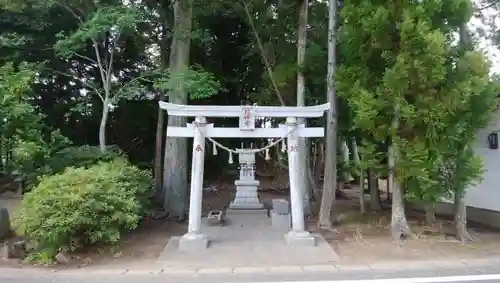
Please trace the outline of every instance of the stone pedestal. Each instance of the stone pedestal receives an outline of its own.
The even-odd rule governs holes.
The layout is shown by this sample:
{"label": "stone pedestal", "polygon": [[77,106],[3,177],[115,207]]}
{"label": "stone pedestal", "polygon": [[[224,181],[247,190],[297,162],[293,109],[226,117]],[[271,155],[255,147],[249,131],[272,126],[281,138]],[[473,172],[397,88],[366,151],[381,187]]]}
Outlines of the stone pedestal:
{"label": "stone pedestal", "polygon": [[251,210],[256,209],[263,209],[264,205],[260,201],[258,197],[258,187],[260,183],[258,180],[255,180],[255,153],[251,152],[245,151],[245,149],[241,149],[238,154],[240,167],[240,173],[239,180],[235,181],[236,191],[235,199],[230,204],[229,208],[234,210],[237,209]]}
{"label": "stone pedestal", "polygon": [[253,209],[263,209],[264,205],[259,200],[257,191],[259,186],[260,182],[256,180],[235,180],[236,189],[236,193],[235,198],[230,205],[230,209],[246,209],[244,210]]}

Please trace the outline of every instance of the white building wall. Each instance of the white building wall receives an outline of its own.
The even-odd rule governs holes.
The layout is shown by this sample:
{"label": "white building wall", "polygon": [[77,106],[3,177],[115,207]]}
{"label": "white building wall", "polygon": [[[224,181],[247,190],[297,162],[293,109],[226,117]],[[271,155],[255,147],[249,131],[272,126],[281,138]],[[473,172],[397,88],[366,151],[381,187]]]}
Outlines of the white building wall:
{"label": "white building wall", "polygon": [[500,212],[500,149],[489,149],[488,134],[494,131],[500,131],[500,111],[496,111],[492,120],[486,128],[480,130],[477,137],[477,140],[474,146],[475,151],[483,160],[485,170],[482,181],[476,185],[468,189],[466,197],[466,202],[468,206],[472,207]]}

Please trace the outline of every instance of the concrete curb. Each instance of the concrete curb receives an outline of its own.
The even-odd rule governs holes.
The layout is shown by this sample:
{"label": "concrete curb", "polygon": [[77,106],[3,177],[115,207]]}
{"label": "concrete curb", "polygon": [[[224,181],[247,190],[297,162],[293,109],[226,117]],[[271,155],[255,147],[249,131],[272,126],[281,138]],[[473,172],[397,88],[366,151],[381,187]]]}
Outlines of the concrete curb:
{"label": "concrete curb", "polygon": [[431,270],[451,268],[458,268],[500,266],[500,258],[487,258],[453,261],[402,261],[382,262],[370,264],[353,265],[337,264],[314,265],[302,266],[270,266],[240,267],[185,268],[163,267],[160,265],[155,265],[151,267],[120,267],[112,268],[90,267],[77,269],[57,270],[53,270],[42,268],[0,268],[0,278],[25,277],[64,277],[95,276],[114,276],[118,275],[137,276],[171,275],[176,276],[203,276],[218,275],[281,274],[299,274],[338,273],[358,271],[400,271]]}

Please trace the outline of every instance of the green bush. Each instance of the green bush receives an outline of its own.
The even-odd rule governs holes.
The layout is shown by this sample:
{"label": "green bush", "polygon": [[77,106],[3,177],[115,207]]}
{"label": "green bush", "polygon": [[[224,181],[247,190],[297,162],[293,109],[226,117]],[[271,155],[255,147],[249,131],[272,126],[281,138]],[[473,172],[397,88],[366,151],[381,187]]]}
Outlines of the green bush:
{"label": "green bush", "polygon": [[69,167],[63,173],[42,177],[40,183],[30,192],[25,194],[19,211],[15,218],[14,225],[17,233],[24,236],[38,244],[37,252],[31,255],[32,260],[40,260],[54,257],[60,251],[73,251],[79,248],[97,244],[112,244],[118,242],[123,231],[135,229],[149,208],[149,197],[153,183],[149,173],[129,164],[124,158],[117,158],[109,162],[101,162],[88,168],[81,167],[77,168]]}
{"label": "green bush", "polygon": [[108,147],[106,153],[102,153],[99,147],[95,146],[84,145],[84,146],[67,147],[52,154],[45,164],[50,168],[51,174],[60,173],[64,171],[68,167],[88,167],[96,164],[101,161],[111,161],[116,158],[122,156],[122,153],[116,148],[112,147]]}
{"label": "green bush", "polygon": [[67,140],[62,140],[61,135],[52,134],[53,139],[50,143],[25,141],[17,144],[13,150],[13,157],[15,168],[15,173],[24,177],[26,181],[26,186],[25,191],[29,191],[40,182],[39,177],[45,175],[51,175],[64,172],[67,167],[88,167],[96,164],[101,161],[110,161],[123,155],[121,151],[114,147],[108,147],[107,153],[101,153],[99,147],[86,145],[82,146],[75,146],[67,147]]}

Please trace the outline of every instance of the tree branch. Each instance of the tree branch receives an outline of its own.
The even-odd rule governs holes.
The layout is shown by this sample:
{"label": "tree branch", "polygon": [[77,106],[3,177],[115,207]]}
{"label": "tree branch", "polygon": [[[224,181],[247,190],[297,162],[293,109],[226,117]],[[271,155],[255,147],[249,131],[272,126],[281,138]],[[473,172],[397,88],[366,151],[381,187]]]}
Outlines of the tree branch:
{"label": "tree branch", "polygon": [[112,73],[113,64],[115,51],[116,50],[116,46],[120,38],[122,31],[122,27],[120,27],[111,47],[109,51],[110,55],[107,70],[106,69],[107,74],[106,81],[109,83],[111,79]]}
{"label": "tree branch", "polygon": [[105,98],[103,102],[108,99],[109,99],[109,82],[107,79],[107,73],[100,57],[99,45],[98,44],[94,39],[92,39],[92,43],[96,56],[98,67],[100,73],[101,79],[105,93]]}
{"label": "tree branch", "polygon": [[[151,74],[150,74],[142,76],[136,77],[125,83],[121,86],[115,94],[114,97],[117,97],[122,93],[124,88],[128,86],[133,84],[133,83],[138,81],[141,80],[147,80],[144,78],[151,76],[158,75],[155,73]],[[148,79],[148,82],[152,82],[154,81],[149,81]]]}
{"label": "tree branch", "polygon": [[478,12],[492,7],[498,4],[500,4],[500,0],[496,0],[489,4],[487,4],[484,6],[477,9],[476,12]]}
{"label": "tree branch", "polygon": [[82,24],[84,23],[81,17],[70,7],[64,4],[59,1],[57,1],[57,4],[65,9],[72,14],[75,19],[76,19]]}
{"label": "tree branch", "polygon": [[73,55],[80,58],[88,61],[96,65],[98,65],[98,63],[93,59],[89,57],[79,54],[75,52],[73,52]]}
{"label": "tree branch", "polygon": [[81,79],[76,76],[75,75],[62,72],[55,70],[52,69],[53,72],[58,74],[66,76],[77,80],[84,85],[92,90],[98,95],[102,102],[104,102],[104,98],[99,90],[95,87]]}

